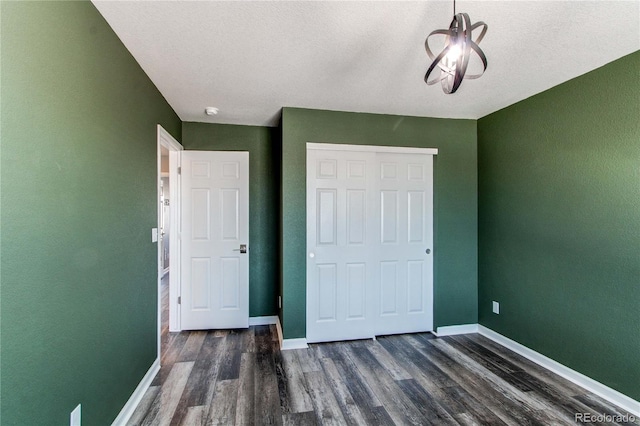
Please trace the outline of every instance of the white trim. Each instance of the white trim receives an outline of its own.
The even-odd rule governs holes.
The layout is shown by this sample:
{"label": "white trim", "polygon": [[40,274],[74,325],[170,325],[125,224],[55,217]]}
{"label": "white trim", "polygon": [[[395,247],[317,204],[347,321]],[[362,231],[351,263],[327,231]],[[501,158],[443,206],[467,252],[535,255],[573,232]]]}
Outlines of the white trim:
{"label": "white trim", "polygon": [[283,341],[283,334],[281,324],[279,318],[280,317],[277,317],[276,328],[278,336],[278,340],[280,347],[282,347]]}
{"label": "white trim", "polygon": [[249,317],[249,326],[266,325],[276,325],[278,322],[278,317],[276,316],[261,316],[257,317]]}
{"label": "white trim", "polygon": [[462,325],[457,325],[449,326],[437,327],[437,331],[432,332],[435,336],[439,337],[464,334],[478,333],[478,324],[464,324]]}
{"label": "white trim", "polygon": [[280,321],[278,316],[276,316],[276,328],[281,351],[285,350],[300,349],[304,349],[308,348],[307,342],[306,338],[290,339],[283,339],[283,333]]}
{"label": "white trim", "polygon": [[182,332],[180,319],[181,311],[181,307],[178,301],[181,289],[181,244],[180,232],[181,212],[181,195],[180,178],[178,171],[180,164],[182,150],[169,152],[169,160],[170,174],[169,178],[170,186],[169,192],[170,202],[170,229],[172,240],[170,247],[170,259],[175,259],[172,264],[170,260],[169,295],[169,332]]}
{"label": "white trim", "polygon": [[112,426],[119,426],[124,425],[128,422],[156,375],[160,369],[160,360],[158,357],[151,366],[134,391],[112,424]]}
{"label": "white trim", "polygon": [[[179,212],[178,208],[180,199],[177,170],[179,163],[178,152],[183,150],[182,145],[173,138],[159,123],[157,129],[157,196],[160,200],[160,184],[162,176],[167,174],[161,172],[161,148],[163,147],[169,150],[169,164],[170,170],[168,174],[170,181],[170,229],[174,236],[173,242],[170,246],[170,259],[179,259],[180,243],[178,228]],[[169,280],[169,332],[180,331],[178,298],[179,294],[179,285],[180,267],[179,262],[174,262]],[[158,329],[157,356],[161,359],[161,330],[162,326],[161,317],[162,308],[161,303],[161,279],[168,271],[160,270],[161,260],[161,245],[157,243],[158,259],[158,308],[157,319]],[[158,202],[157,221],[160,228],[160,212],[161,206]]]}
{"label": "white trim", "polygon": [[157,125],[158,135],[158,140],[162,139],[162,144],[169,149],[175,151],[180,151],[184,149],[182,145],[174,139],[172,135],[168,132],[159,124]]}
{"label": "white trim", "polygon": [[298,349],[304,349],[308,348],[308,346],[306,338],[295,338],[293,339],[286,339],[282,340],[281,345],[281,351],[287,350]]}
{"label": "white trim", "polygon": [[326,143],[319,143],[307,142],[306,144],[307,150],[321,150],[344,151],[367,152],[384,152],[408,154],[414,154],[437,155],[439,150],[436,148],[422,148],[406,147],[384,146],[357,145]]}
{"label": "white trim", "polygon": [[627,411],[637,417],[640,417],[640,402],[633,399],[601,383],[547,357],[490,329],[480,325],[478,327],[478,333],[519,354],[552,372],[578,385]]}

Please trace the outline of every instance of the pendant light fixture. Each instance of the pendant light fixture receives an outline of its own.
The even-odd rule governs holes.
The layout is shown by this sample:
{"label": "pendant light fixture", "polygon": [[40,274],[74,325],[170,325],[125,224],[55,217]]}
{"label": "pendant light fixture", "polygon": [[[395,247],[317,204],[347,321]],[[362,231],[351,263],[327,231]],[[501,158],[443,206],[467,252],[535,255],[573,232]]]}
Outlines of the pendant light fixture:
{"label": "pendant light fixture", "polygon": [[[463,78],[472,79],[480,78],[487,67],[487,60],[485,55],[478,45],[486,33],[488,26],[482,20],[472,25],[468,14],[464,13],[456,14],[455,0],[453,0],[454,15],[448,30],[443,29],[432,31],[425,40],[425,49],[432,62],[425,75],[424,80],[429,86],[440,82],[445,93],[450,94],[455,93],[462,82]],[[429,45],[429,38],[439,35],[445,35],[445,47],[439,55],[434,55]],[[467,69],[472,51],[476,53],[482,62],[483,67],[482,71],[476,74],[466,74]],[[478,37],[473,39],[473,31],[481,27]],[[431,73],[435,74],[430,80]]]}

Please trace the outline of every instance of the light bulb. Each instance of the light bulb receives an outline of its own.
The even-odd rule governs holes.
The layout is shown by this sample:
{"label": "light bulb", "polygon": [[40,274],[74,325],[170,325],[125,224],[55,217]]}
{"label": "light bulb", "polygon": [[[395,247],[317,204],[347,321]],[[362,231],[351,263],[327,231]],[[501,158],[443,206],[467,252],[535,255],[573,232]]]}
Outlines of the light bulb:
{"label": "light bulb", "polygon": [[449,50],[446,55],[446,57],[449,63],[451,63],[455,64],[460,56],[462,50],[459,44],[455,43],[450,46]]}

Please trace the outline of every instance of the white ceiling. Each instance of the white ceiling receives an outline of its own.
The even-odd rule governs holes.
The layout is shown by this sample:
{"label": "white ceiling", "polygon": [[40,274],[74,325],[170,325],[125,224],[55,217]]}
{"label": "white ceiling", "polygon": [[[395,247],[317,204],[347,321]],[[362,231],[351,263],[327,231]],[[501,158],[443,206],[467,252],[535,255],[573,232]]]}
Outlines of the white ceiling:
{"label": "white ceiling", "polygon": [[[457,1],[457,12],[467,12],[473,22],[481,20],[488,24],[488,33],[480,44],[488,59],[488,70],[479,80],[464,80],[457,93],[446,96],[438,85],[428,87],[422,79],[430,63],[424,49],[424,39],[434,29],[448,28],[452,15],[452,1],[432,0],[416,2],[387,1],[92,1],[183,121],[276,126],[283,106],[417,116],[476,119],[640,49],[640,0],[626,1]],[[206,116],[203,109],[208,106],[219,107],[218,116]]]}

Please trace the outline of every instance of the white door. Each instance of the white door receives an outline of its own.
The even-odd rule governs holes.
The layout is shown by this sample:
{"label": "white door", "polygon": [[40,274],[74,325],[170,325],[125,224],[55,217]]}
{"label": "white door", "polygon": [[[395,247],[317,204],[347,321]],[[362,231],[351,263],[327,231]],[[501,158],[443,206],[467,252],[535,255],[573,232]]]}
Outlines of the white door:
{"label": "white door", "polygon": [[377,291],[375,332],[379,335],[431,331],[433,326],[432,300],[433,260],[432,252],[433,238],[432,232],[433,190],[432,179],[433,155],[385,153],[377,153],[375,162],[376,182],[376,205],[374,217],[377,227],[378,248],[376,282]]}
{"label": "white door", "polygon": [[433,153],[438,151],[381,147],[362,147],[308,144],[307,158],[307,340],[311,342],[368,338],[378,335],[424,331],[431,331],[433,327],[433,264],[432,245]]}
{"label": "white door", "polygon": [[374,293],[368,284],[374,280],[374,266],[375,258],[370,248],[374,241],[375,223],[368,216],[375,203],[372,179],[374,172],[374,153],[309,150],[307,160],[307,243],[308,247],[307,276],[307,341],[323,341],[355,339],[374,336]]}
{"label": "white door", "polygon": [[186,330],[201,329],[248,328],[248,263],[249,163],[249,152],[189,151],[183,151],[181,161],[181,188],[182,192],[181,235],[181,328]]}

